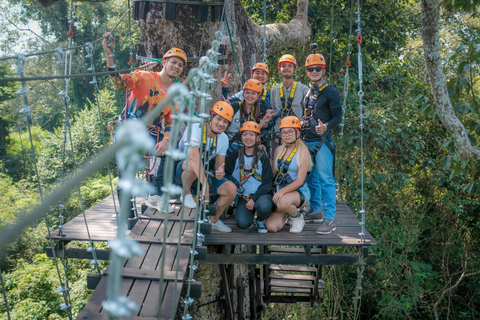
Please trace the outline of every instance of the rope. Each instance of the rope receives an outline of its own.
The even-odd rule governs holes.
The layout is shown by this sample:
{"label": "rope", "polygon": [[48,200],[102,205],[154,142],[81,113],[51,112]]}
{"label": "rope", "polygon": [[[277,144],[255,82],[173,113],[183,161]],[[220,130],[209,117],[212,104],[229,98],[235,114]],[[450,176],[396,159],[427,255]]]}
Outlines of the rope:
{"label": "rope", "polygon": [[[103,121],[99,101],[99,92],[98,83],[95,75],[94,74],[93,79],[90,83],[94,85],[94,89],[96,97],[96,104],[98,112],[98,124],[99,130],[101,134],[102,144],[104,146],[106,145],[104,132],[103,127]],[[114,207],[115,215],[117,215],[117,210],[115,198],[115,193],[114,191],[112,177],[110,165],[110,161],[107,161],[107,168],[109,179],[110,186]],[[90,58],[90,67],[86,70],[90,70],[95,73],[95,68],[94,64],[93,55],[94,48],[92,43],[89,43],[86,48],[87,52],[86,58]]]}
{"label": "rope", "polygon": [[264,23],[263,34],[263,63],[267,63],[266,44],[266,0],[264,0],[263,3],[263,19]]}
{"label": "rope", "polygon": [[329,65],[329,79],[331,75],[332,54],[333,46],[333,22],[334,16],[333,18],[334,8],[334,0],[332,0],[331,3],[331,17],[330,30],[331,28],[330,37],[330,46]]}
{"label": "rope", "polygon": [[359,90],[358,92],[359,102],[359,110],[360,114],[359,116],[360,122],[359,129],[360,127],[361,149],[361,206],[362,208],[360,212],[362,221],[360,222],[361,228],[361,232],[360,234],[362,243],[365,241],[365,215],[364,192],[364,130],[363,117],[364,119],[363,111],[364,107],[363,103],[363,99],[364,93],[362,89],[363,81],[363,68],[361,48],[362,40],[361,30],[361,26],[360,5],[359,0],[357,0],[357,22],[356,20],[358,26],[357,31],[358,59]]}
{"label": "rope", "polygon": [[[56,50],[50,50],[52,51],[47,51],[41,52],[31,53],[23,55],[24,57],[39,56],[39,55],[54,54],[56,53]],[[113,33],[116,29],[120,23],[124,19],[127,14],[133,7],[134,6],[130,6],[128,10],[123,15],[114,27],[109,33]],[[60,49],[65,50],[67,49],[72,50],[79,49],[84,47],[88,44],[86,43],[84,44],[71,47],[62,48]],[[0,61],[10,60],[14,60],[16,59],[16,55],[12,56],[4,57],[0,58]],[[102,36],[101,38],[97,39],[92,42],[93,43],[101,42],[105,37]],[[73,37],[73,33],[72,31],[72,35]]]}
{"label": "rope", "polygon": [[[354,0],[351,0],[350,11],[349,31],[348,40],[349,42],[347,48],[347,60],[345,64],[346,70],[344,80],[343,96],[342,113],[342,121],[340,124],[340,132],[339,134],[341,140],[344,134],[345,117],[347,106],[347,100],[349,88],[349,69],[351,65],[350,60],[351,51],[352,45],[352,31],[353,19],[354,7],[355,3]],[[337,179],[335,184],[336,186],[336,191],[338,195],[339,189],[339,179]],[[338,177],[338,170],[339,166],[338,165],[334,167],[337,172],[335,176]],[[339,163],[343,158],[339,153]]]}
{"label": "rope", "polygon": [[[65,91],[60,92],[59,94],[64,96],[64,111],[65,115],[64,122],[65,123],[64,130],[64,143],[66,143],[66,133],[68,132],[70,143],[74,173],[77,174],[77,167],[76,163],[70,124],[69,121],[69,106],[68,106],[70,99],[68,94],[69,84],[70,79],[65,79]],[[91,260],[90,264],[95,265],[97,270],[97,274],[101,274],[101,272],[93,243],[90,234],[83,201],[80,185],[78,185],[77,188],[78,195],[86,229],[89,241],[90,246],[89,251],[91,251],[93,259]],[[65,54],[65,62],[64,75],[71,75],[72,59],[72,55],[69,49]]]}
{"label": "rope", "polygon": [[[208,211],[207,206],[209,202],[204,201],[203,203],[199,202],[201,189],[199,187],[199,181],[197,184],[197,208],[195,216],[194,233],[192,244],[190,259],[189,280],[187,286],[187,293],[184,302],[184,313],[181,320],[188,320],[193,318],[189,313],[189,308],[193,307],[194,300],[190,297],[191,283],[195,281],[193,277],[194,273],[198,268],[198,263],[195,262],[195,255],[199,253],[195,249],[197,245],[201,246],[204,239],[204,235],[198,231],[198,225],[205,222],[201,218],[201,214],[205,219],[205,215]],[[222,37],[221,32],[217,31],[216,34],[216,40],[212,42],[212,48],[210,51],[210,61],[203,59],[202,64],[198,67],[203,70],[206,77],[201,80],[200,89],[204,88],[205,90],[201,96],[200,112],[201,126],[204,126],[205,120],[209,118],[209,116],[206,112],[206,101],[212,98],[209,94],[205,94],[206,90],[210,91],[212,87],[206,85],[213,80],[213,75],[218,65],[218,57],[217,53],[220,47],[220,41]],[[202,143],[200,143],[200,154],[203,154],[203,135],[205,133],[202,129]],[[190,103],[189,114],[193,115],[194,111],[193,104]],[[210,150],[206,150],[204,159],[208,159]],[[206,162],[206,172],[208,172],[209,161]],[[172,319],[174,315],[172,311]]]}
{"label": "rope", "polygon": [[2,293],[4,298],[4,302],[6,310],[8,320],[11,320],[10,315],[8,303],[8,301],[5,289],[1,267],[0,268],[0,282],[2,289]]}
{"label": "rope", "polygon": [[235,61],[238,74],[239,74],[240,79],[242,79],[242,75],[240,71],[236,55],[230,30],[226,13],[224,13],[225,20],[228,32],[231,45],[234,56]]}
{"label": "rope", "polygon": [[[44,202],[43,195],[40,180],[33,141],[31,130],[31,120],[30,107],[29,107],[27,90],[25,80],[22,83],[22,89],[15,93],[23,95],[24,99],[24,108],[20,109],[20,113],[25,113],[27,120],[27,126],[29,135],[30,143],[32,154],[32,160],[34,165],[37,182],[38,190],[42,205]],[[52,252],[53,259],[56,269],[60,284],[60,286],[56,291],[60,293],[58,290],[61,289],[66,289],[62,279],[58,265],[55,249],[51,235],[50,227],[47,216],[45,216],[44,219],[47,228],[49,240]],[[62,295],[63,293],[64,303],[59,307],[63,310],[66,310],[69,320],[72,320],[72,315],[69,300],[69,290],[63,290]],[[17,60],[16,58],[15,63],[18,69],[16,72],[22,76],[24,75],[24,69],[26,61],[25,57],[21,55],[17,55]]]}
{"label": "rope", "polygon": [[21,81],[36,81],[43,80],[66,79],[75,79],[87,77],[105,75],[109,75],[113,73],[124,73],[136,70],[139,68],[128,68],[130,69],[126,69],[111,71],[107,71],[91,73],[71,75],[59,76],[46,76],[28,77],[24,77],[24,76],[17,78],[4,78],[0,79],[0,83],[12,82]]}
{"label": "rope", "polygon": [[[362,42],[361,27],[360,0],[357,0],[357,31],[358,59],[359,92],[358,90],[359,103],[360,121],[359,129],[360,127],[361,151],[361,205],[362,209],[360,210],[361,218],[361,233],[358,234],[361,236],[361,242],[365,243],[365,215],[364,192],[364,130],[363,117],[364,119],[363,110],[364,106],[362,101],[364,94],[362,89],[363,81],[363,69],[361,47]],[[359,301],[361,298],[362,283],[363,273],[365,269],[365,262],[363,257],[362,250],[359,250],[360,260],[361,265],[357,267],[357,281],[354,300],[355,319],[357,319],[360,312],[359,305]]]}

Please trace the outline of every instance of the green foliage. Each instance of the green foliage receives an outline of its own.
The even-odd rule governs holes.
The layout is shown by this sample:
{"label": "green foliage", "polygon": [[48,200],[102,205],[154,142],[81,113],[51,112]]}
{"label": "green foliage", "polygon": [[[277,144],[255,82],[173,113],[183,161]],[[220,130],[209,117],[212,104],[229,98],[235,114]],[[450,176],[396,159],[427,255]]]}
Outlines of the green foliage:
{"label": "green foliage", "polygon": [[[64,301],[61,294],[57,293],[56,289],[59,285],[58,275],[55,268],[52,268],[52,260],[43,254],[37,254],[32,262],[27,262],[21,259],[18,262],[18,266],[14,272],[3,274],[6,289],[10,312],[12,319],[27,319],[44,320],[65,319],[67,314],[63,311],[60,311],[59,307]],[[72,308],[76,314],[85,305],[90,293],[86,288],[86,276],[88,272],[88,261],[71,260],[68,265],[68,270],[71,288]],[[6,316],[6,311],[3,299],[0,299],[0,317]]]}

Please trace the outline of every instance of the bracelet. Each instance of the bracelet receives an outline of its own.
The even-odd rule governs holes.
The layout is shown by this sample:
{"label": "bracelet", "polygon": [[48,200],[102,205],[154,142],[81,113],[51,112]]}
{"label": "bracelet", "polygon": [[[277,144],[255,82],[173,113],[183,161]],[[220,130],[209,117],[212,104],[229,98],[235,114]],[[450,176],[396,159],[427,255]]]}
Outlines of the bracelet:
{"label": "bracelet", "polygon": [[268,124],[266,123],[261,120],[260,122],[260,126],[265,126]]}
{"label": "bracelet", "polygon": [[162,141],[163,140],[167,140],[168,142],[169,138],[170,137],[163,137]]}

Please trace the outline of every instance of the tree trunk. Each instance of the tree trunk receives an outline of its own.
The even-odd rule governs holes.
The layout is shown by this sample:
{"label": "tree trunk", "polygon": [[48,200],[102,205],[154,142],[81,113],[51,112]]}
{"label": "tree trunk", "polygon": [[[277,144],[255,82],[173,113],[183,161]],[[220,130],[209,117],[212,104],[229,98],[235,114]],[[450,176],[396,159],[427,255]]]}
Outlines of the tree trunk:
{"label": "tree trunk", "polygon": [[[231,89],[238,89],[243,82],[250,77],[250,70],[256,62],[263,61],[263,27],[252,22],[240,0],[226,0],[225,11],[241,76],[237,72],[235,60],[227,30],[226,23],[208,21],[200,22],[197,17],[198,6],[178,4],[176,6],[176,20],[165,20],[165,3],[150,2],[147,17],[139,21],[141,33],[141,42],[145,47],[147,56],[156,55],[161,57],[165,51],[172,47],[183,48],[189,57],[199,57],[205,54],[204,46],[209,46],[214,39],[215,32],[220,29],[224,35],[222,41],[227,47],[227,64],[222,66],[217,71],[216,76],[219,80],[225,71],[233,74],[230,83]],[[298,0],[297,16],[287,24],[270,24],[266,26],[266,41],[267,54],[286,48],[294,49],[306,44],[310,38],[311,29],[307,20],[308,0]],[[221,91],[219,82],[213,86],[213,102],[220,100]],[[194,64],[187,67],[194,67]]]}
{"label": "tree trunk", "polygon": [[466,129],[456,115],[450,100],[447,89],[446,77],[444,73],[440,53],[439,22],[440,9],[438,0],[422,0],[422,30],[424,54],[424,58],[428,73],[433,96],[443,125],[450,134],[462,158],[467,159],[473,157],[480,162],[480,149],[471,145]]}

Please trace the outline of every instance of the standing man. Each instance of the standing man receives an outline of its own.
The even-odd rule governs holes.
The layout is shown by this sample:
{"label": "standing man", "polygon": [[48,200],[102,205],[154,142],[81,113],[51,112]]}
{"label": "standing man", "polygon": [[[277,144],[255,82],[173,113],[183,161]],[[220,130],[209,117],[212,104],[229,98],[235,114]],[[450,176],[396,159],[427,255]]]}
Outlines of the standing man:
{"label": "standing man", "polygon": [[[127,99],[127,103],[125,109],[122,113],[122,118],[125,122],[131,119],[138,120],[148,113],[167,96],[168,89],[182,73],[186,65],[187,57],[184,51],[177,48],[173,48],[167,51],[163,57],[162,62],[163,69],[159,72],[154,72],[138,70],[134,71],[133,74],[120,74],[116,72],[116,68],[113,58],[109,55],[113,55],[115,44],[115,38],[113,38],[111,48],[108,44],[109,31],[103,35],[104,37],[102,43],[106,58],[108,70],[113,72],[110,74],[114,87],[120,90],[127,90],[131,91]],[[149,132],[156,141],[154,150],[157,155],[161,157],[161,162],[155,182],[157,189],[156,195],[147,197],[146,205],[160,211],[163,180],[163,166],[170,133],[172,109],[167,105],[157,117],[148,124],[148,128]],[[161,121],[164,120],[165,126],[164,134],[161,133]],[[173,207],[169,206],[169,211],[173,211]]]}
{"label": "standing man", "polygon": [[281,144],[280,138],[280,131],[279,127],[281,119],[287,116],[296,116],[299,120],[303,115],[303,109],[301,105],[302,100],[308,90],[308,87],[300,82],[294,81],[293,77],[296,70],[297,64],[295,57],[289,54],[285,54],[280,59],[278,63],[278,69],[282,77],[282,83],[275,85],[271,91],[271,98],[272,108],[276,113],[274,118],[276,122],[274,128],[273,136],[276,138],[272,141],[272,155],[274,154],[277,146]]}
{"label": "standing man", "polygon": [[324,78],[326,71],[326,66],[324,57],[320,54],[315,53],[308,56],[305,63],[307,76],[310,78],[310,87],[302,102],[304,109],[304,116],[302,119],[302,137],[309,148],[313,158],[314,166],[308,177],[307,182],[312,195],[310,205],[310,211],[305,215],[305,220],[315,220],[321,218],[322,200],[325,212],[324,219],[315,233],[322,234],[328,234],[336,229],[334,221],[336,210],[336,189],[334,175],[334,146],[332,136],[332,129],[341,123],[342,119],[342,104],[338,93],[335,88],[327,84]]}

